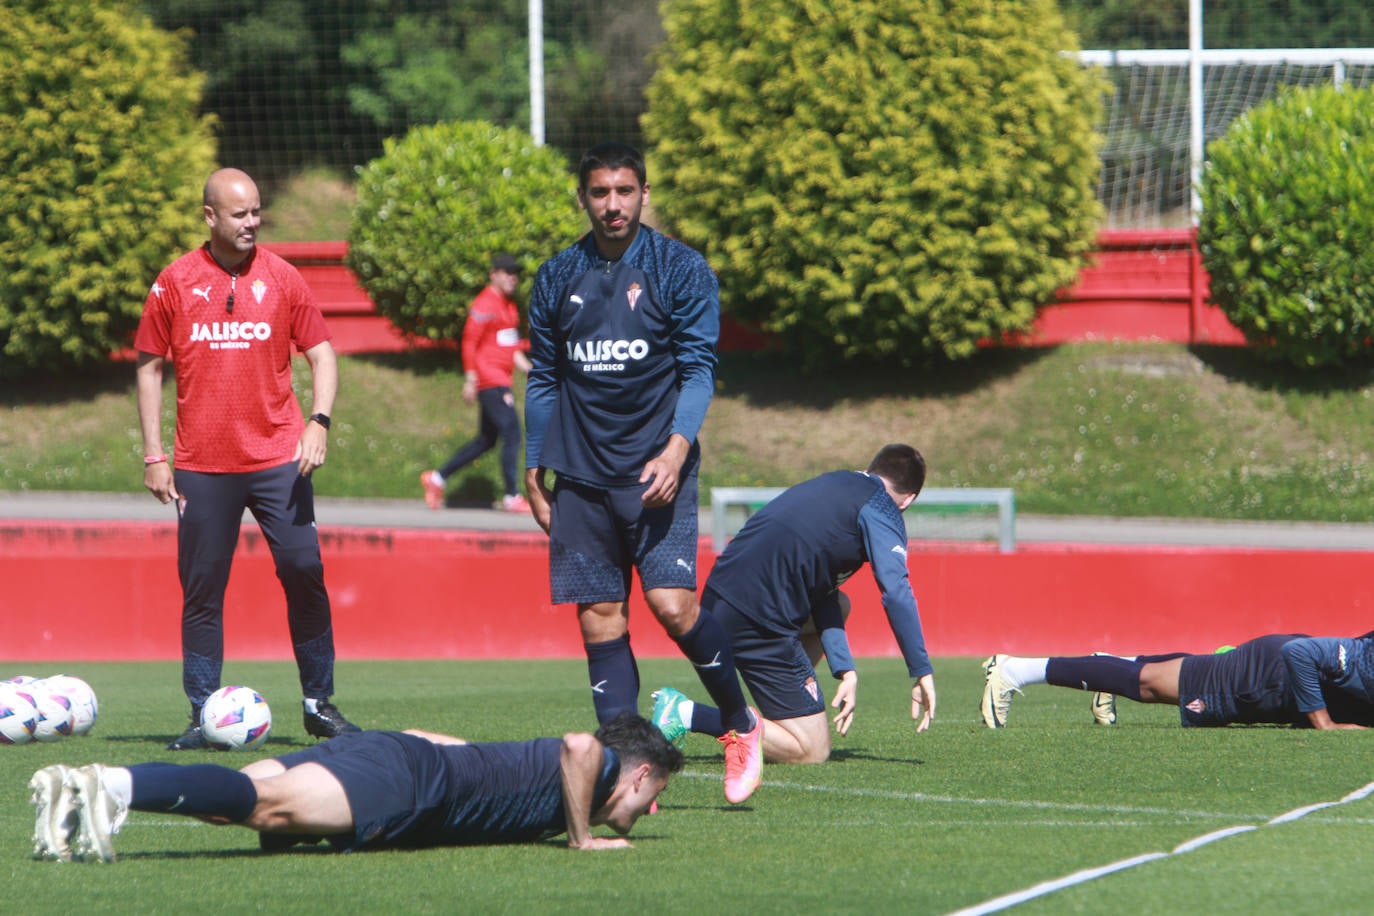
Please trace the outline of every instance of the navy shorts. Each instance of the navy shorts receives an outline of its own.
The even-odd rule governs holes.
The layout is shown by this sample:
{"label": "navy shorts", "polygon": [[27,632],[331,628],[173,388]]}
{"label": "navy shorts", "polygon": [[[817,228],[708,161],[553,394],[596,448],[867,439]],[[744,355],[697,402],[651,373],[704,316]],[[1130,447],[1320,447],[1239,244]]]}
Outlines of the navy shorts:
{"label": "navy shorts", "polygon": [[795,633],[778,633],[761,628],[708,587],[701,598],[701,610],[714,616],[728,633],[738,671],[763,718],[775,721],[810,716],[825,712],[825,699],[815,675],[815,671],[799,635]]}
{"label": "navy shorts", "polygon": [[1300,634],[1279,634],[1261,637],[1244,643],[1223,654],[1186,656],[1182,661],[1179,674],[1179,703],[1182,726],[1215,727],[1233,724],[1300,724],[1304,719],[1298,711],[1281,651],[1282,646]]}
{"label": "navy shorts", "polygon": [[346,850],[368,846],[407,845],[406,838],[444,809],[446,802],[446,762],[438,747],[427,739],[396,732],[368,731],[349,733],[276,758],[288,769],[307,762],[320,764],[341,782],[354,820],[354,834],[328,838],[331,844]]}
{"label": "navy shorts", "polygon": [[646,486],[618,489],[603,489],[560,478],[554,484],[550,533],[550,578],[552,602],[586,604],[626,600],[629,594],[632,570],[637,568],[643,589],[675,588],[697,590],[696,566],[698,543],[698,481],[694,473],[683,478],[673,504],[645,510],[640,499]]}

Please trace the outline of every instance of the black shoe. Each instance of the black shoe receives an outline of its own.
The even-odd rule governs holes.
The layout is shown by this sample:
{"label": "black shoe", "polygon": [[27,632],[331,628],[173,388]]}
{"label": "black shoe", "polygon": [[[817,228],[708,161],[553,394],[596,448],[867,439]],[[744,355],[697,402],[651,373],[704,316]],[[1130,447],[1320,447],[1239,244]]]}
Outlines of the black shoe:
{"label": "black shoe", "polygon": [[318,738],[333,738],[343,734],[360,732],[362,729],[348,721],[333,703],[326,701],[319,701],[315,712],[304,712],[304,726],[307,733]]}
{"label": "black shoe", "polygon": [[166,746],[167,750],[177,751],[182,750],[198,750],[208,749],[209,745],[199,723],[191,723],[186,729],[182,735],[171,742]]}

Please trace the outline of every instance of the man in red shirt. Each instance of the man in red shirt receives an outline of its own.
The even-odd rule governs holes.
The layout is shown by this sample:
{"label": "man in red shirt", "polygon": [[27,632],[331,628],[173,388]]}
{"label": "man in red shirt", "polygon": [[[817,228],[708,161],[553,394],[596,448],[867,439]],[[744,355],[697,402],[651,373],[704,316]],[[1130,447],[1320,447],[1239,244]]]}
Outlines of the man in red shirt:
{"label": "man in red shirt", "polygon": [[479,434],[459,449],[440,469],[423,471],[420,479],[428,506],[436,510],[444,504],[446,479],[502,442],[501,465],[505,490],[501,506],[506,511],[528,513],[530,505],[517,489],[517,465],[521,435],[520,421],[515,409],[512,385],[514,368],[527,372],[531,366],[525,353],[529,343],[520,337],[518,308],[513,297],[519,283],[519,264],[511,254],[499,253],[492,258],[488,285],[478,294],[470,306],[463,333],[461,351],[465,374],[463,399],[480,403]]}
{"label": "man in red shirt", "polygon": [[[168,750],[205,748],[199,713],[208,696],[219,687],[223,663],[223,605],[243,510],[251,510],[269,544],[287,600],[288,622],[303,691],[305,730],[318,738],[358,731],[330,701],[335,657],[331,613],[316,530],[311,473],[325,462],[330,416],[338,385],[337,363],[327,327],[308,287],[293,266],[255,244],[262,213],[258,189],[249,175],[232,168],[212,173],[204,188],[204,215],[211,234],[207,244],[177,259],[159,274],[147,297],[136,337],[138,410],[145,451],[145,487],[164,504],[175,499],[178,513],[178,566],[182,590],[183,686],[191,705],[191,723]],[[176,376],[176,433],[171,465],[163,448],[162,387],[165,361],[170,357]],[[293,344],[311,366],[313,415],[305,423],[291,385]]]}

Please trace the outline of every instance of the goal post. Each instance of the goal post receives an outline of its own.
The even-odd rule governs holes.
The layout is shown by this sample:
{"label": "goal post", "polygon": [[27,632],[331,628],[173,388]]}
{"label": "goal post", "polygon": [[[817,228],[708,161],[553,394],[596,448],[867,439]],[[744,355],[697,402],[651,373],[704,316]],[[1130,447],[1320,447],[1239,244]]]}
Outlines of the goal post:
{"label": "goal post", "polygon": [[1103,68],[1110,85],[1099,129],[1104,139],[1098,196],[1105,209],[1106,228],[1188,228],[1195,218],[1194,188],[1202,167],[1206,143],[1223,135],[1233,120],[1287,86],[1346,85],[1357,88],[1374,87],[1374,49],[1224,49],[1084,50],[1076,53],[1081,65]]}
{"label": "goal post", "polygon": [[[911,539],[954,540],[995,540],[1001,552],[1015,552],[1015,492],[1009,488],[934,488],[925,488],[906,511],[908,534]],[[717,554],[724,550],[729,540],[753,514],[786,489],[781,487],[716,487],[711,490],[711,523],[713,548]]]}

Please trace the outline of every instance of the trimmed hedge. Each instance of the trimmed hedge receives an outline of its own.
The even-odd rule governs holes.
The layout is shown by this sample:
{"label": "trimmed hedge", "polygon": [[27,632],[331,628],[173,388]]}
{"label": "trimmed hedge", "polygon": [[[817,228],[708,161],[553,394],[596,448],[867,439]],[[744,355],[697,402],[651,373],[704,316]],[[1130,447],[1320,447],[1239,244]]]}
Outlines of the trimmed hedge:
{"label": "trimmed hedge", "polygon": [[197,114],[203,78],[188,67],[183,39],[159,30],[130,4],[81,0],[17,0],[6,5],[0,37],[0,162],[5,162],[5,188],[0,203],[0,377],[99,365],[131,340],[151,281],[173,256],[196,244],[205,231],[200,209],[202,184],[213,167],[212,119]]}
{"label": "trimmed hedge", "polygon": [[654,145],[655,207],[684,239],[701,248],[720,275],[723,307],[745,320],[758,322],[809,366],[860,359],[904,364],[971,355],[980,341],[1028,329],[1038,307],[1074,279],[1095,239],[1100,210],[1094,187],[1100,166],[1094,129],[1103,85],[1067,53],[1077,46],[1052,0],[840,0],[818,5],[786,0],[676,0],[664,8],[668,40],[650,90],[646,129]]}
{"label": "trimmed hedge", "polygon": [[574,241],[587,224],[575,201],[575,179],[559,152],[537,146],[528,134],[482,122],[455,122],[414,128],[403,139],[387,141],[384,154],[359,171],[358,197],[350,227],[348,263],[382,314],[403,331],[436,340],[459,339],[471,300],[488,283],[490,256],[499,251],[511,252],[526,269],[526,278],[547,257]]}
{"label": "trimmed hedge", "polygon": [[1223,137],[1211,143],[1199,190],[1203,206],[1198,235],[1203,262],[1210,275],[1211,299],[1262,353],[1307,368],[1338,366],[1369,355],[1374,327],[1374,246],[1374,94],[1371,90],[1326,88],[1289,89],[1236,119]]}

